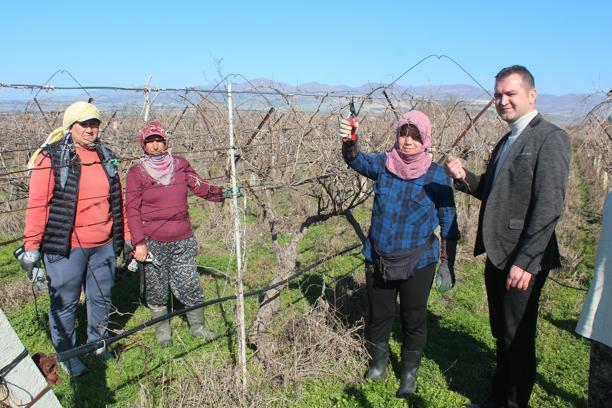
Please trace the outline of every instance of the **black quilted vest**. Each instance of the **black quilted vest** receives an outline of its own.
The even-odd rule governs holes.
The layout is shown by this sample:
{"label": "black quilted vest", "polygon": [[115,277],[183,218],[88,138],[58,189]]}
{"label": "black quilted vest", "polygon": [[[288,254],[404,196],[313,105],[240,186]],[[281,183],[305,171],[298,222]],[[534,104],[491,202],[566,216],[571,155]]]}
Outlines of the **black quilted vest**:
{"label": "black quilted vest", "polygon": [[[64,187],[62,188],[61,181],[60,158],[61,153],[59,142],[46,147],[46,151],[50,158],[55,181],[48,220],[46,225],[41,247],[43,253],[61,255],[68,258],[71,251],[71,237],[74,226],[76,213],[81,163],[79,157],[73,149],[70,150],[70,164],[67,179]],[[123,250],[124,240],[122,192],[118,172],[112,178],[104,168],[108,178],[110,187],[109,198],[112,217],[112,228],[113,248],[118,257]],[[102,155],[99,148],[97,152],[102,162]],[[111,160],[116,157],[111,153]],[[101,191],[101,195],[105,193]]]}

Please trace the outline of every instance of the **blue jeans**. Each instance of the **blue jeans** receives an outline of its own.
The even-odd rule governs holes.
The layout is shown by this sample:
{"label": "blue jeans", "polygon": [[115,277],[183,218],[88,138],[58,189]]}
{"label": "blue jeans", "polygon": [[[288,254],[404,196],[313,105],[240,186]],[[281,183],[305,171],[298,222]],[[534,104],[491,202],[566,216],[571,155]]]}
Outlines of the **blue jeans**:
{"label": "blue jeans", "polygon": [[58,255],[50,254],[43,255],[48,278],[50,301],[49,317],[52,341],[56,350],[60,352],[73,348],[76,344],[75,322],[76,312],[82,288],[84,285],[87,303],[87,341],[91,342],[106,336],[107,332],[108,317],[111,310],[111,292],[114,282],[116,260],[112,241],[102,246],[93,248],[72,248],[69,258]]}

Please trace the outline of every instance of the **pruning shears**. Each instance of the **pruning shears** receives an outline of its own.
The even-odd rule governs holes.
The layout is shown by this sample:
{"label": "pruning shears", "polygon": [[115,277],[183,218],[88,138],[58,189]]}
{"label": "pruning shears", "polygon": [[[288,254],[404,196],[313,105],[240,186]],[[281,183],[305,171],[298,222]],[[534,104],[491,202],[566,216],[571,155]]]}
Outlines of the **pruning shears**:
{"label": "pruning shears", "polygon": [[[357,139],[357,134],[356,136],[357,128],[356,121],[357,113],[355,109],[354,100],[354,98],[351,98],[351,101],[349,105],[350,111],[350,117],[348,121],[351,127],[351,131],[350,138],[351,141],[356,141]],[[346,142],[350,139],[346,138]]]}

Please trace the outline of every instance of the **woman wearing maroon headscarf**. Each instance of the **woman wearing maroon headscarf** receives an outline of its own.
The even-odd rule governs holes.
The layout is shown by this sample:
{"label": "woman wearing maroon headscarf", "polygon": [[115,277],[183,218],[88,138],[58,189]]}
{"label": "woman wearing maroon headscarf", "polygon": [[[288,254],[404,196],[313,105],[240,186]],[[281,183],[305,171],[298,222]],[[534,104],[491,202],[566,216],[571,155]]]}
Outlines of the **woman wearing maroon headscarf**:
{"label": "woman wearing maroon headscarf", "polygon": [[[127,175],[126,202],[128,225],[133,228],[132,243],[135,247],[134,258],[144,265],[146,288],[146,300],[154,319],[167,314],[167,302],[170,290],[179,301],[188,307],[204,300],[203,293],[197,270],[196,257],[198,246],[193,234],[189,216],[187,199],[189,191],[209,201],[221,202],[225,197],[223,188],[212,185],[199,176],[186,159],[171,154],[168,148],[168,135],[160,122],[148,122],[139,130],[138,139],[145,153],[139,163],[130,168]],[[202,309],[197,309],[187,313],[191,335],[209,340],[216,338],[216,334],[204,328],[204,317]],[[158,344],[163,347],[170,346],[172,342],[169,319],[156,324],[156,332]]]}
{"label": "woman wearing maroon headscarf", "polygon": [[[374,197],[370,230],[363,251],[366,262],[366,280],[369,308],[365,331],[367,349],[372,359],[365,379],[385,378],[389,354],[388,342],[395,315],[396,300],[399,293],[402,329],[403,333],[401,383],[396,396],[404,398],[416,390],[416,375],[426,343],[427,329],[426,323],[428,295],[434,278],[435,266],[441,260],[436,281],[439,290],[450,290],[454,284],[453,268],[456,243],[459,238],[452,185],[442,166],[432,162],[428,150],[431,145],[431,122],[423,112],[413,110],[400,116],[396,128],[396,141],[390,150],[384,153],[367,154],[359,151],[356,133],[357,124],[341,119],[340,130],[343,156],[348,165],[360,174],[374,180]],[[440,225],[441,244],[433,231]]]}

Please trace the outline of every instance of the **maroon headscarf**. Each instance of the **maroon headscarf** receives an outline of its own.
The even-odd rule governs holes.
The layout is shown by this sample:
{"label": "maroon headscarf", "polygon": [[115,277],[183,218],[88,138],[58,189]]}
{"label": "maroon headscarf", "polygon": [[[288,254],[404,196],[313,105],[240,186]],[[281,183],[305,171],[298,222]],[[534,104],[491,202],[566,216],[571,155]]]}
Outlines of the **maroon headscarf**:
{"label": "maroon headscarf", "polygon": [[[423,176],[433,161],[427,152],[431,144],[431,123],[428,117],[422,112],[415,110],[411,111],[403,114],[399,119],[396,126],[396,142],[391,150],[386,153],[386,167],[391,173],[404,180],[411,180]],[[405,125],[414,125],[419,131],[423,147],[420,151],[410,154],[402,153],[399,148],[399,136],[401,128]]]}

